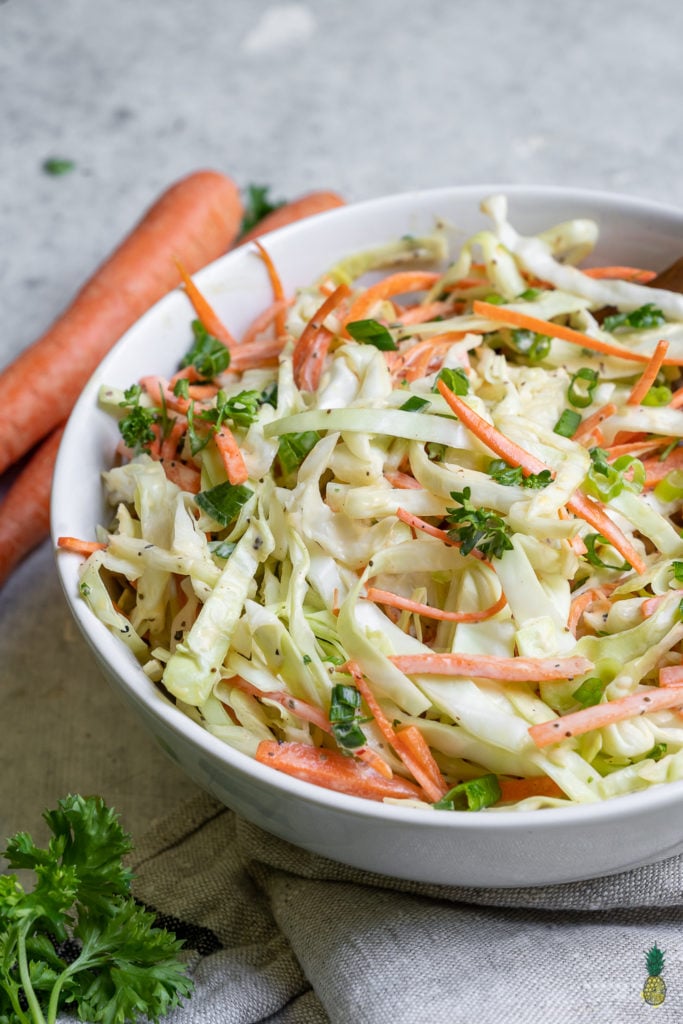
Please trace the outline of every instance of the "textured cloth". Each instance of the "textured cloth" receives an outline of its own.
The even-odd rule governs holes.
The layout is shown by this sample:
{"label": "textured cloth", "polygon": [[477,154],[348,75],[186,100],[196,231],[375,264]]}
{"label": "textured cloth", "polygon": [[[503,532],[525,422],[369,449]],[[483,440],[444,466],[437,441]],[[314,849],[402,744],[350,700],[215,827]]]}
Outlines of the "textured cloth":
{"label": "textured cloth", "polygon": [[[192,998],[167,1018],[170,1024],[429,1024],[585,1024],[623,1024],[654,1019],[660,1024],[683,1021],[682,857],[609,878],[533,889],[477,889],[424,885],[368,874],[307,853],[261,831],[207,796],[185,805],[138,840],[133,863],[136,896],[160,914],[160,920],[184,938],[196,989]],[[647,977],[645,954],[656,943],[665,953],[666,998],[656,1010],[641,996]]]}

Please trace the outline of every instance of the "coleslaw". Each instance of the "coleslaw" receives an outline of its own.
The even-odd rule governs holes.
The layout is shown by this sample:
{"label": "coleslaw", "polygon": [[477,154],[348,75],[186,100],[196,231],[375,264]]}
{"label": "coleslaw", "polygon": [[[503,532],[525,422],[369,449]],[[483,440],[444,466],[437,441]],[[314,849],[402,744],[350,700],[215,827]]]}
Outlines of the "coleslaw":
{"label": "coleslaw", "polygon": [[596,802],[683,778],[683,539],[681,535],[683,393],[676,390],[683,361],[683,295],[650,287],[652,271],[619,267],[581,269],[598,240],[598,224],[577,218],[526,238],[510,222],[504,195],[481,204],[491,223],[451,255],[446,229],[388,242],[345,258],[287,297],[265,248],[254,249],[272,274],[273,302],[238,342],[188,281],[188,353],[174,377],[147,376],[124,391],[102,387],[99,405],[120,422],[119,459],[102,477],[113,521],[99,528],[95,544],[63,539],[62,546],[83,552],[80,593],[95,615],[129,647],[146,673],[182,711],[233,748],[306,781],[374,800],[396,801],[423,809],[510,811]]}

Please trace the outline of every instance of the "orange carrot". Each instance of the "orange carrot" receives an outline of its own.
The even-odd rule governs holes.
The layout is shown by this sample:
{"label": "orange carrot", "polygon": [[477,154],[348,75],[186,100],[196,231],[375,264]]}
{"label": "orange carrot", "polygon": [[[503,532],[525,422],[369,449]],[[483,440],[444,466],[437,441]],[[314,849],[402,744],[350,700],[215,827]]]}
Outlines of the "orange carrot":
{"label": "orange carrot", "polygon": [[229,350],[238,343],[216,313],[183,266],[179,259],[175,260],[186,293],[196,313],[199,320],[208,333],[222,342]]}
{"label": "orange carrot", "polygon": [[602,590],[598,588],[590,588],[574,598],[571,602],[567,625],[571,632],[576,636],[578,625],[586,609],[599,600],[604,599],[605,596]]}
{"label": "orange carrot", "polygon": [[324,749],[301,743],[263,740],[259,743],[255,756],[257,761],[299,779],[325,788],[371,800],[381,801],[387,798],[402,799],[422,799],[422,792],[417,786],[398,776],[388,778],[367,764],[336,751]]}
{"label": "orange carrot", "polygon": [[[624,347],[592,337],[574,329],[548,321],[540,319],[507,307],[475,300],[473,304],[473,314],[515,327],[531,330],[542,335],[561,339],[588,349],[630,361],[647,363],[650,358],[647,354],[635,352]],[[664,365],[683,365],[683,357],[664,359]]]}
{"label": "orange carrot", "polygon": [[[423,775],[422,788],[432,797],[437,800],[444,796],[448,789],[441,772],[428,744],[418,727],[414,725],[407,725],[398,729],[396,733],[396,739],[399,745],[399,750],[411,756],[414,764],[420,765]],[[425,784],[424,780],[428,780],[428,789]]]}
{"label": "orange carrot", "polygon": [[30,457],[8,488],[0,504],[0,587],[13,569],[27,554],[47,538],[49,531],[49,509],[52,474],[63,429],[59,428],[50,435]]}
{"label": "orange carrot", "polygon": [[456,341],[461,340],[464,336],[463,332],[452,331],[423,340],[414,344],[404,352],[398,353],[388,353],[388,362],[393,379],[402,378],[408,381],[412,381],[426,376],[432,364],[438,360],[442,362],[447,351]]}
{"label": "orange carrot", "polygon": [[403,294],[408,292],[425,290],[431,287],[440,277],[437,273],[425,271],[399,271],[385,277],[379,281],[363,290],[353,301],[345,318],[345,324],[367,318],[377,304],[395,295]]}
{"label": "orange carrot", "polygon": [[278,337],[286,335],[286,298],[283,285],[280,276],[270,255],[265,248],[258,240],[254,242],[267,270],[272,289],[274,302],[278,307],[275,319],[275,330]]}
{"label": "orange carrot", "polygon": [[498,779],[501,792],[500,803],[516,803],[531,797],[548,797],[562,799],[566,799],[566,795],[554,781],[545,775],[540,777]]}
{"label": "orange carrot", "polygon": [[[477,413],[465,402],[448,388],[440,379],[437,383],[439,391],[460,420],[485,444],[510,465],[521,467],[525,475],[542,472],[548,468],[543,462],[504,435]],[[637,572],[642,573],[646,571],[646,564],[621,531],[606,513],[602,505],[578,491],[567,502],[567,507],[575,514],[590,524],[616,548]]]}
{"label": "orange carrot", "polygon": [[654,279],[657,275],[655,271],[633,267],[616,265],[614,266],[607,266],[586,268],[582,270],[585,275],[597,280],[606,279],[627,281],[642,284],[647,284]]}
{"label": "orange carrot", "polygon": [[222,460],[229,482],[234,485],[243,484],[248,478],[248,471],[238,444],[234,435],[228,426],[224,422],[213,436]]}
{"label": "orange carrot", "polygon": [[483,621],[497,614],[507,603],[505,595],[501,595],[493,605],[480,611],[469,612],[459,611],[448,611],[421,603],[381,589],[373,588],[367,588],[366,599],[375,603],[380,603],[429,618],[445,621],[460,622],[474,622]]}
{"label": "orange carrot", "polygon": [[150,306],[179,283],[179,275],[174,259],[180,258],[190,274],[228,250],[238,232],[243,210],[237,187],[229,178],[212,171],[199,171],[176,183],[151,207],[131,233],[90,278],[67,309],[38,340],[0,373],[0,386],[3,396],[3,415],[0,433],[0,474],[66,418],[88,378],[114,343]]}
{"label": "orange carrot", "polygon": [[677,439],[671,436],[661,436],[651,438],[642,442],[636,443],[635,442],[614,444],[608,446],[604,449],[607,455],[609,460],[616,459],[623,455],[630,455],[637,456],[651,452],[666,447]]}
{"label": "orange carrot", "polygon": [[336,193],[332,191],[312,191],[296,199],[284,204],[268,214],[251,229],[239,238],[239,245],[253,241],[269,232],[306,218],[344,205],[345,201]]}
{"label": "orange carrot", "polygon": [[581,656],[547,657],[507,657],[492,655],[473,655],[461,653],[421,654],[392,656],[390,660],[402,672],[408,675],[460,676],[472,678],[482,678],[513,682],[533,682],[571,679],[589,671],[594,667],[589,660]]}
{"label": "orange carrot", "polygon": [[589,440],[594,434],[597,428],[607,419],[617,412],[617,406],[613,403],[607,403],[598,409],[581,422],[572,436],[572,440],[578,441],[585,440]]}
{"label": "orange carrot", "polygon": [[99,550],[103,550],[107,547],[104,543],[89,541],[69,536],[60,536],[57,541],[58,548],[82,555],[86,557]]}
{"label": "orange carrot", "polygon": [[683,403],[683,386],[674,392],[670,401],[668,404],[670,408],[679,408]]}
{"label": "orange carrot", "polygon": [[286,310],[291,303],[285,299],[275,301],[258,315],[251,323],[242,336],[240,345],[245,345],[254,342],[263,334],[271,328],[273,324],[278,325],[276,328],[276,334],[280,335],[282,333],[279,329],[280,317]]}
{"label": "orange carrot", "polygon": [[626,405],[637,405],[641,404],[655,380],[662,366],[669,347],[669,343],[663,339],[658,342],[652,355],[640,378],[633,387],[626,401]]}
{"label": "orange carrot", "polygon": [[306,325],[297,341],[292,354],[292,361],[295,384],[301,389],[312,390],[317,387],[323,367],[325,355],[332,339],[332,334],[324,327],[324,320],[350,295],[350,288],[345,284],[341,284],[325,299]]}
{"label": "orange carrot", "polygon": [[415,742],[414,736],[410,736],[407,743],[403,742],[401,737],[384,713],[379,703],[357,664],[350,661],[345,667],[350,673],[374,720],[387,741],[394,749],[408,770],[418,782],[431,802],[435,802],[445,794],[447,788],[441,777],[440,772],[426,743],[422,745]]}
{"label": "orange carrot", "polygon": [[401,471],[386,471],[384,474],[385,479],[396,489],[415,489],[423,490],[422,485],[412,476]]}
{"label": "orange carrot", "polygon": [[679,446],[670,452],[665,459],[653,458],[649,458],[641,460],[646,472],[644,487],[648,489],[653,487],[662,480],[673,470],[678,470],[683,468],[683,447]]}
{"label": "orange carrot", "polygon": [[535,744],[541,748],[572,737],[625,720],[656,711],[683,705],[683,696],[678,687],[660,688],[653,687],[621,698],[577,711],[549,721],[531,726],[528,731]]}
{"label": "orange carrot", "polygon": [[[644,617],[648,617],[654,613],[659,606],[673,594],[678,595],[680,599],[683,599],[683,590],[678,589],[676,590],[670,590],[663,594],[652,596],[643,600],[641,606],[641,610]],[[663,685],[660,678],[660,685]]]}
{"label": "orange carrot", "polygon": [[659,671],[659,687],[668,687],[683,686],[683,665],[680,664],[662,667]]}

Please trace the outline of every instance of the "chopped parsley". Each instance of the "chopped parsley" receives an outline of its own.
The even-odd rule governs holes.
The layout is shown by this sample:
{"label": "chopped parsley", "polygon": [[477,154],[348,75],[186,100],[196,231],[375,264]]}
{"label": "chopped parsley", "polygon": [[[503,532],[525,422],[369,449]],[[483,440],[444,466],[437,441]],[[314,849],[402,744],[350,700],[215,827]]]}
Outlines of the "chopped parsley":
{"label": "chopped parsley", "polygon": [[464,370],[460,368],[452,368],[444,367],[439,372],[436,378],[433,388],[434,393],[438,391],[438,381],[443,381],[448,388],[456,395],[461,396],[468,394],[469,390],[469,382],[466,374]]}
{"label": "chopped parsley", "polygon": [[660,326],[667,321],[663,313],[654,303],[650,302],[628,313],[619,313],[605,318],[602,326],[606,331],[613,332],[620,328],[627,328],[641,330]]}
{"label": "chopped parsley", "polygon": [[278,448],[278,457],[282,471],[288,475],[296,470],[320,439],[320,434],[316,431],[306,431],[298,433],[288,433],[281,435]]}
{"label": "chopped parsley", "polygon": [[353,339],[360,343],[369,344],[382,351],[397,351],[397,346],[388,328],[374,319],[365,319],[346,323],[346,329]]}
{"label": "chopped parsley", "polygon": [[546,469],[537,474],[524,475],[522,468],[509,466],[503,459],[494,459],[489,463],[488,472],[494,481],[505,486],[520,486],[532,489],[541,489],[549,485],[552,481],[552,475],[550,470]]}
{"label": "chopped parsley", "polygon": [[238,515],[243,505],[252,497],[254,492],[243,484],[235,485],[225,482],[211,488],[200,492],[195,496],[196,504],[215,521],[223,526],[229,526]]}
{"label": "chopped parsley", "polygon": [[195,319],[192,323],[194,341],[191,347],[181,362],[181,368],[192,365],[203,378],[211,379],[228,368],[230,361],[230,353],[228,348],[218,339],[209,333],[199,320]]}
{"label": "chopped parsley", "polygon": [[447,522],[451,525],[448,531],[449,537],[460,544],[460,551],[464,556],[476,549],[487,558],[501,558],[506,550],[512,550],[511,531],[507,523],[494,510],[477,508],[470,502],[471,490],[468,486],[461,492],[451,492],[451,497],[459,503],[460,508],[447,508],[446,513]]}
{"label": "chopped parsley", "polygon": [[148,449],[155,439],[155,434],[152,428],[157,421],[158,416],[155,410],[139,405],[142,392],[141,385],[135,384],[124,391],[124,401],[118,404],[127,411],[118,422],[120,433],[125,445],[132,450],[137,451]]}

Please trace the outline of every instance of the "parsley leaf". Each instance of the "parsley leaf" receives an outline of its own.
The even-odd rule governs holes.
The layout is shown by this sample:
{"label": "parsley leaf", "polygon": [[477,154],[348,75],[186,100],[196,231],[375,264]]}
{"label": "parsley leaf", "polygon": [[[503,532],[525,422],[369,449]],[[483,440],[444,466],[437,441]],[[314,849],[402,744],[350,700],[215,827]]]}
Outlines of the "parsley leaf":
{"label": "parsley leaf", "polygon": [[201,413],[201,418],[216,425],[216,430],[227,418],[237,425],[247,427],[257,418],[259,408],[263,404],[261,392],[253,390],[245,390],[234,396],[227,398],[224,392],[220,391],[216,397],[216,407]]}
{"label": "parsley leaf", "polygon": [[[75,1009],[80,1020],[118,1024],[144,1017],[155,1022],[193,991],[178,956],[182,943],[171,933],[154,926],[155,916],[139,906],[130,893],[131,876],[122,859],[132,848],[130,837],[122,830],[115,812],[106,806],[101,798],[69,795],[44,816],[52,834],[47,847],[39,848],[27,833],[20,832],[10,839],[4,854],[11,869],[32,870],[37,878],[32,892],[24,890],[16,875],[0,876],[0,1020],[38,1023],[55,1020],[62,1010]],[[66,941],[77,952],[67,960],[60,955],[59,944]]]}
{"label": "parsley leaf", "polygon": [[211,379],[226,369],[230,363],[230,351],[222,342],[207,331],[199,320],[195,319],[192,323],[192,329],[194,337],[194,343],[181,362],[181,368],[192,365],[203,378]]}
{"label": "parsley leaf", "polygon": [[282,471],[286,475],[293,473],[320,439],[320,434],[316,431],[306,431],[298,433],[288,433],[281,435],[278,448],[278,457]]}
{"label": "parsley leaf", "polygon": [[463,396],[469,393],[469,381],[464,370],[460,368],[452,368],[444,367],[439,372],[437,376],[432,391],[438,392],[437,384],[439,380],[443,381],[448,388],[455,394],[459,396]]}
{"label": "parsley leaf", "polygon": [[546,469],[537,474],[530,474],[525,477],[521,467],[511,467],[502,459],[494,459],[489,463],[488,472],[494,481],[505,486],[520,486],[532,489],[541,489],[549,485],[552,481],[551,471]]}
{"label": "parsley leaf", "polygon": [[364,319],[351,322],[346,324],[346,329],[353,339],[360,343],[372,345],[382,351],[397,351],[397,346],[387,327],[373,319]]}
{"label": "parsley leaf", "polygon": [[468,486],[461,492],[451,492],[451,497],[460,504],[460,508],[446,508],[446,518],[451,527],[448,531],[449,537],[459,543],[462,555],[466,555],[476,549],[487,558],[501,558],[506,550],[511,550],[513,545],[510,539],[511,532],[509,526],[497,513],[489,509],[477,508],[470,502],[471,490]]}
{"label": "parsley leaf", "polygon": [[154,410],[139,405],[142,390],[139,384],[135,384],[123,392],[125,401],[120,403],[121,407],[129,411],[118,422],[120,433],[125,444],[129,448],[137,451],[147,449],[156,438],[152,427],[157,421],[157,415]]}
{"label": "parsley leaf", "polygon": [[623,327],[640,330],[660,326],[667,321],[663,313],[654,303],[650,302],[628,313],[619,313],[605,318],[602,325],[605,330],[611,332]]}
{"label": "parsley leaf", "polygon": [[225,482],[198,493],[195,497],[196,502],[202,510],[218,523],[224,526],[228,526],[234,521],[243,505],[252,497],[254,492],[249,488],[241,484],[236,485]]}

